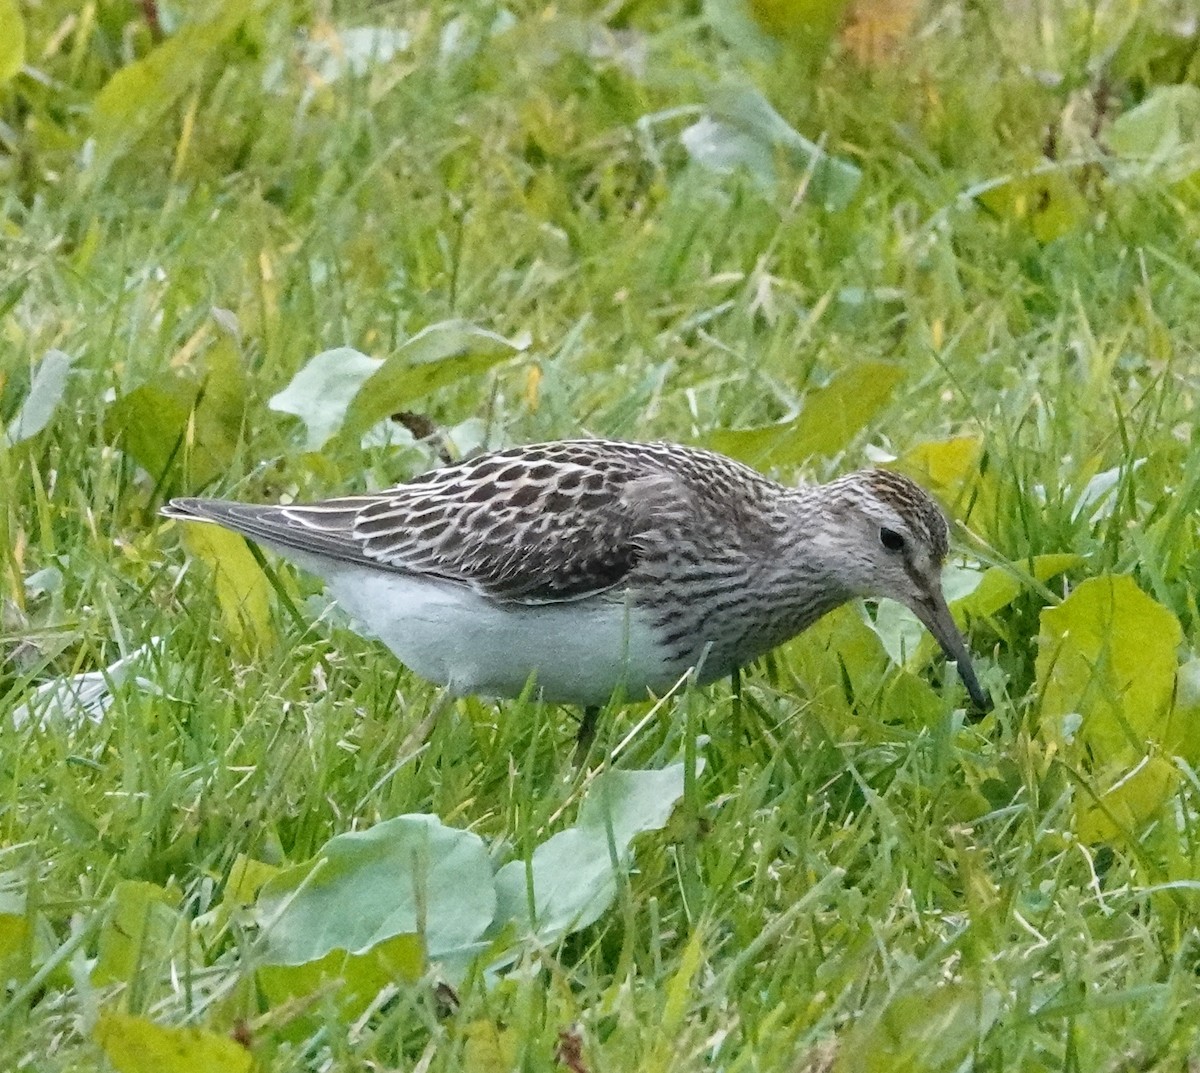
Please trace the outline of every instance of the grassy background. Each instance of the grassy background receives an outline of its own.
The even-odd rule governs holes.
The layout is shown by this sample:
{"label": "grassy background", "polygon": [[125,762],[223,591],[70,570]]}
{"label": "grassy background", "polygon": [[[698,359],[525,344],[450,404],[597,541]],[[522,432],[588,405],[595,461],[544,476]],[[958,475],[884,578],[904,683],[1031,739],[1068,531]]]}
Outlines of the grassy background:
{"label": "grassy background", "polygon": [[[0,91],[0,418],[11,423],[48,348],[75,358],[63,405],[44,433],[0,450],[0,857],[10,980],[0,1015],[10,1069],[92,1069],[105,1060],[91,1030],[102,1007],[239,1035],[264,1069],[561,1068],[559,1033],[578,1023],[586,1069],[1189,1069],[1197,1063],[1199,783],[1189,765],[1139,825],[1099,845],[1076,837],[1076,802],[1090,784],[1088,762],[1043,725],[1035,641],[1048,593],[1027,590],[970,638],[998,708],[980,724],[964,723],[950,694],[925,687],[917,718],[893,670],[852,708],[841,687],[857,610],[748,677],[739,720],[726,686],[678,698],[638,731],[621,764],[660,767],[698,734],[709,763],[677,824],[640,842],[636,868],[603,920],[491,988],[472,980],[448,1017],[428,983],[405,988],[373,1016],[347,1020],[328,993],[294,1004],[266,1004],[238,955],[240,921],[214,920],[239,855],[272,863],[305,860],[332,835],[415,811],[527,848],[560,826],[583,786],[570,761],[572,717],[557,709],[465,701],[422,729],[437,694],[327,613],[310,581],[279,571],[301,621],[272,599],[271,628],[255,638],[230,634],[203,564],[186,559],[156,511],[166,494],[199,486],[253,500],[385,486],[432,463],[427,446],[364,447],[343,437],[310,454],[298,424],[266,403],[314,353],[345,344],[384,358],[421,327],[456,316],[532,343],[520,359],[421,399],[421,409],[466,448],[585,434],[704,441],[716,431],[786,419],[829,378],[876,359],[902,369],[899,386],[847,443],[779,476],[817,479],[956,435],[980,444],[951,504],[977,537],[971,552],[1006,562],[1067,550],[1085,558],[1056,591],[1103,571],[1126,573],[1181,621],[1186,656],[1197,635],[1196,453],[1200,192],[1193,179],[1112,149],[1113,125],[1164,86],[1195,86],[1197,38],[1183,3],[928,3],[889,55],[860,62],[843,41],[764,44],[713,28],[722,3],[373,3],[216,6],[207,25],[164,5],[165,48],[189,26],[215,26],[125,84],[109,81],[157,45],[139,5],[23,3],[27,70]],[[805,174],[780,159],[775,187],[698,168],[677,138],[719,86],[754,84],[790,124],[863,172],[856,198],[832,212],[804,197]],[[106,666],[155,638],[147,689],[126,682],[101,723],[14,728],[9,714],[40,681]],[[192,941],[139,951],[125,977],[106,983],[92,973],[113,891],[127,879],[153,884],[195,924]],[[187,419],[199,383],[223,433],[216,450],[135,422],[120,401],[145,385],[175,386]],[[319,77],[349,27],[402,29],[406,47],[363,74]],[[1095,474],[1113,470],[1115,489],[1100,512],[1079,505]],[[617,742],[645,711],[613,710],[602,733]],[[1181,104],[1184,150],[1200,124]]]}

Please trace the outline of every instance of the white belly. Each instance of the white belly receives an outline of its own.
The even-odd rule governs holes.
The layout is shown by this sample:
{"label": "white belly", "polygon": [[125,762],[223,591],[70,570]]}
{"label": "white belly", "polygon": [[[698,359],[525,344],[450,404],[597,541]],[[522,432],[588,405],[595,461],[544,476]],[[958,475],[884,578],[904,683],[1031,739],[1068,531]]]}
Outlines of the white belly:
{"label": "white belly", "polygon": [[[537,605],[501,604],[453,583],[339,563],[320,562],[318,571],[340,605],[396,654],[412,671],[461,695],[513,697],[522,693],[533,674],[537,690],[548,700],[585,706],[605,704],[619,685],[629,699],[643,699],[648,689],[662,693],[680,676],[665,664],[650,628],[637,611],[618,599],[595,597],[579,601]],[[288,550],[288,558],[309,569],[304,556]]]}

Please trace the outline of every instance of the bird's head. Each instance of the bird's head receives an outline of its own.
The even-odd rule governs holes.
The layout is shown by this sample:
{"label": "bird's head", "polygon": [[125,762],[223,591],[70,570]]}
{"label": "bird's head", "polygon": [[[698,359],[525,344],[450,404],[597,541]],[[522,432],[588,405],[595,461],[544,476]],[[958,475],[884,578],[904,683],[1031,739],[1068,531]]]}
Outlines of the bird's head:
{"label": "bird's head", "polygon": [[949,527],[944,514],[928,493],[908,478],[891,471],[875,469],[848,474],[821,489],[832,524],[823,531],[827,562],[850,594],[861,597],[893,599],[909,607],[934,636],[948,657],[956,662],[963,682],[975,706],[984,710],[989,704],[976,676],[965,643],[951,615],[941,588],[941,572],[949,547]]}

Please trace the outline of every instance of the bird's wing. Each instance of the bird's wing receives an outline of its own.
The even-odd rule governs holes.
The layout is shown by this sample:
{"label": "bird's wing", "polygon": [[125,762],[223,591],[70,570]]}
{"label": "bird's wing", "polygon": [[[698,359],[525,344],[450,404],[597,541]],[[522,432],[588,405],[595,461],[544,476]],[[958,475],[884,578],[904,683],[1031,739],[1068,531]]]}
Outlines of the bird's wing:
{"label": "bird's wing", "polygon": [[175,518],[212,521],[283,551],[291,550],[461,583],[496,599],[533,603],[572,600],[613,588],[632,570],[649,545],[677,531],[692,505],[694,492],[680,477],[642,457],[579,447],[589,441],[566,442],[500,452],[427,473],[411,483],[378,493],[295,506],[260,506],[205,499],[174,499],[163,512]]}

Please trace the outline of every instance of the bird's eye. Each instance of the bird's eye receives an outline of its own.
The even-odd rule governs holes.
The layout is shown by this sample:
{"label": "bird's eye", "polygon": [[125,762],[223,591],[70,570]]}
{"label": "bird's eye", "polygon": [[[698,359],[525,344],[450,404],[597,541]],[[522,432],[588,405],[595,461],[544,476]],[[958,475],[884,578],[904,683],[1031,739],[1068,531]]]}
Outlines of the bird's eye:
{"label": "bird's eye", "polygon": [[904,537],[896,531],[886,527],[880,528],[879,538],[881,543],[884,548],[890,551],[897,552],[903,550],[905,543]]}

